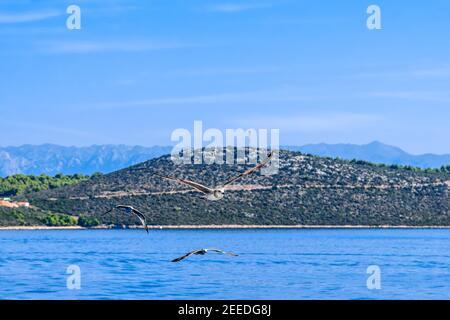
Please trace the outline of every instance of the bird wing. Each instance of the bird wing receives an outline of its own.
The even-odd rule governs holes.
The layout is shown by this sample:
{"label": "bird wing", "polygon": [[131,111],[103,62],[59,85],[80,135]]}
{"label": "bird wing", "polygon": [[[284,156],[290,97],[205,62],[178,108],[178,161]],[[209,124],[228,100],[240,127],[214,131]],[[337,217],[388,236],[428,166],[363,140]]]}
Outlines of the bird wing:
{"label": "bird wing", "polygon": [[214,192],[214,190],[203,185],[186,179],[181,179],[173,177],[163,176],[161,176],[157,175],[162,178],[180,183],[185,184],[205,194],[209,194],[213,192]]}
{"label": "bird wing", "polygon": [[126,205],[117,205],[101,215],[105,215],[111,212],[116,209],[132,209],[133,211],[133,207]]}
{"label": "bird wing", "polygon": [[101,215],[105,215],[113,211],[115,208],[111,208],[111,209],[101,214]]}
{"label": "bird wing", "polygon": [[220,253],[225,255],[232,256],[237,256],[239,255],[231,252],[227,252],[219,249],[207,249],[207,251]]}
{"label": "bird wing", "polygon": [[193,251],[192,251],[182,256],[171,261],[172,262],[177,263],[175,262],[179,262],[195,254],[200,251],[202,250],[195,250]]}
{"label": "bird wing", "polygon": [[142,224],[145,228],[146,232],[149,233],[149,229],[148,229],[146,216],[142,213],[136,209],[133,208],[132,211],[134,215],[138,217]]}
{"label": "bird wing", "polygon": [[254,167],[246,171],[227,181],[223,186],[226,186],[245,176],[249,175],[259,170],[265,166],[271,159],[273,154],[274,153],[270,152],[265,160]]}
{"label": "bird wing", "polygon": [[114,208],[119,209],[128,209],[135,210],[132,206],[126,205],[118,205]]}

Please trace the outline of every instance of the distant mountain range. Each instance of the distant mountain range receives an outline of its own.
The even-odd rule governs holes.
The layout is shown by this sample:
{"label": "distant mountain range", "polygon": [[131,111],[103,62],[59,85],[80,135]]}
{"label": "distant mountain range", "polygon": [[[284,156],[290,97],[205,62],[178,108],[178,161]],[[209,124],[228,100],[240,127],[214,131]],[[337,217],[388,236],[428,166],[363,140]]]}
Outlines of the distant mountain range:
{"label": "distant mountain range", "polygon": [[91,174],[97,172],[108,173],[151,159],[170,153],[173,147],[161,147],[157,146],[151,147],[132,146],[122,145],[95,145],[87,147],[70,147],[48,144],[42,145],[25,145],[17,147],[0,147],[0,176],[6,176],[19,173],[36,175],[43,174],[54,175],[58,173],[69,174]]}
{"label": "distant mountain range", "polygon": [[311,144],[299,147],[288,147],[286,148],[292,151],[298,151],[315,155],[327,157],[338,157],[343,159],[352,160],[352,159],[363,160],[375,163],[406,165],[422,168],[438,168],[450,164],[450,154],[441,155],[431,154],[413,155],[408,153],[397,147],[387,145],[377,141],[365,145],[345,144]]}
{"label": "distant mountain range", "polygon": [[[19,173],[36,175],[43,174],[54,175],[58,173],[71,174],[91,174],[95,172],[109,173],[148,160],[162,156],[171,152],[172,146],[158,146],[150,147],[119,145],[95,145],[87,147],[68,147],[50,144],[43,145],[25,145],[17,147],[0,147],[0,176],[6,176]],[[343,144],[313,144],[302,146],[287,146],[282,148],[292,151],[296,151],[321,156],[363,160],[378,163],[408,165],[424,168],[436,168],[450,164],[450,154],[444,155],[425,154],[421,155],[412,155],[398,148],[378,142],[374,142],[365,145]]]}

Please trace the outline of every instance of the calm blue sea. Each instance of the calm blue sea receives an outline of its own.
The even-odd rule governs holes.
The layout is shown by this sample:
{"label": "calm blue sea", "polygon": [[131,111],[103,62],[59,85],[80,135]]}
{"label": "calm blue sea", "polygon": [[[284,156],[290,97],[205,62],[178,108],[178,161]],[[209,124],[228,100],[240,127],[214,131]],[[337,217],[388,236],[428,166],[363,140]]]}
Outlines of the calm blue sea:
{"label": "calm blue sea", "polygon": [[[450,299],[450,230],[391,230],[321,229],[317,230],[165,230],[151,231],[149,235],[140,230],[34,231],[0,231],[0,299]],[[175,265],[171,260],[194,248],[216,247],[241,254],[237,258],[213,254],[195,257]],[[68,290],[67,285],[67,268],[72,264],[80,267],[81,290]],[[367,283],[369,266],[378,266],[381,273],[381,290],[368,290]]]}

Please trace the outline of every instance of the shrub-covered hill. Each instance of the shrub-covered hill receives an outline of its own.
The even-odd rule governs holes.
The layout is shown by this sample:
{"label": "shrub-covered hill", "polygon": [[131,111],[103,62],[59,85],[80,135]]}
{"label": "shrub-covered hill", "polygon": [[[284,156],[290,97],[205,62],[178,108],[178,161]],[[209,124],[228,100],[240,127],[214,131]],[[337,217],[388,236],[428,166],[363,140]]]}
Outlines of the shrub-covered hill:
{"label": "shrub-covered hill", "polygon": [[272,176],[263,176],[257,173],[238,181],[234,190],[227,191],[223,200],[215,202],[205,201],[201,195],[182,185],[159,178],[155,173],[186,178],[211,186],[219,185],[235,175],[251,167],[251,165],[175,165],[167,155],[103,176],[97,176],[75,185],[29,194],[25,197],[36,207],[66,214],[96,216],[104,223],[125,224],[137,223],[135,219],[119,214],[100,215],[112,206],[119,204],[133,205],[148,215],[151,225],[202,224],[343,225],[450,225],[449,174],[445,172],[426,172],[409,168],[377,166],[368,163],[315,157],[294,152],[280,151],[280,172]]}
{"label": "shrub-covered hill", "polygon": [[[49,211],[41,210],[37,208],[25,208],[27,207],[16,208],[0,207],[0,226],[5,227],[30,226],[49,226],[53,227],[66,226],[86,226],[86,218],[84,217],[77,218],[70,215],[53,213]],[[87,226],[96,226],[94,219],[89,219],[90,224]]]}
{"label": "shrub-covered hill", "polygon": [[27,193],[35,192],[43,190],[52,189],[81,182],[89,179],[91,177],[77,174],[71,175],[58,174],[53,177],[42,174],[38,176],[32,175],[17,174],[4,178],[0,177],[0,197],[10,197]]}

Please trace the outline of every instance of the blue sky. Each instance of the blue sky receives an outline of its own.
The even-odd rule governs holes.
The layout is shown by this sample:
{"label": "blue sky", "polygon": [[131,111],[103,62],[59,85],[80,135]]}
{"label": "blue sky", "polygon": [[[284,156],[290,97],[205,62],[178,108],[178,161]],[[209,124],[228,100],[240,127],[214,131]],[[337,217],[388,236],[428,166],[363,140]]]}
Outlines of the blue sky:
{"label": "blue sky", "polygon": [[[203,120],[205,128],[280,128],[281,144],[299,145],[310,143],[366,143],[376,140],[395,145],[413,153],[450,153],[450,1],[436,0],[426,4],[420,1],[335,1],[313,0],[223,1],[184,0],[124,1],[0,0],[0,146],[49,143],[69,145],[113,144],[170,145],[170,133],[177,128],[192,129],[194,120]],[[83,29],[69,31],[66,27],[66,9],[72,3],[81,7]],[[382,30],[368,30],[366,8],[372,4],[380,5],[382,14]]]}

